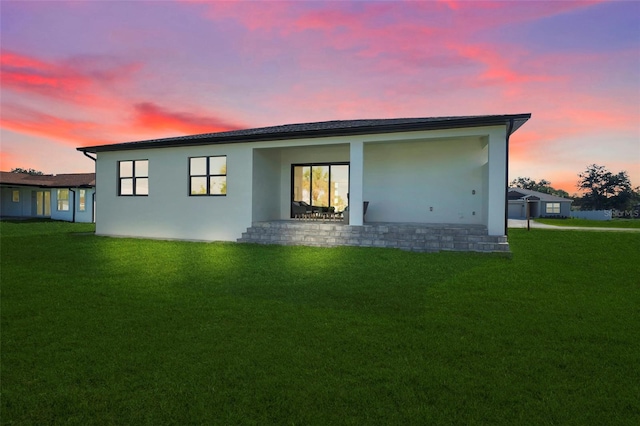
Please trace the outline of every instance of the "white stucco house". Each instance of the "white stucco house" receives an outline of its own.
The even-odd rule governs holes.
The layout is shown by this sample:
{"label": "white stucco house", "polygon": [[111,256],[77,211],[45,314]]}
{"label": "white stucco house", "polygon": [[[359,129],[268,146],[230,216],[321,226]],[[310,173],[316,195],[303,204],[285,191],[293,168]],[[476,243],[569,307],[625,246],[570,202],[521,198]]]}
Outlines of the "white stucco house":
{"label": "white stucco house", "polygon": [[528,214],[530,218],[549,217],[567,218],[571,216],[571,205],[574,200],[566,198],[531,190],[520,188],[508,188],[508,218],[513,219],[526,219]]}
{"label": "white stucco house", "polygon": [[[334,121],[287,125],[78,148],[84,154],[96,160],[97,204],[96,231],[98,235],[213,241],[252,241],[246,236],[257,228],[271,228],[270,235],[259,236],[253,241],[282,244],[365,245],[419,249],[480,249],[469,239],[462,242],[446,237],[438,247],[435,240],[407,243],[397,242],[398,233],[408,232],[400,225],[411,225],[414,233],[423,234],[427,228],[438,229],[441,236],[448,233],[480,234],[497,243],[506,243],[507,179],[509,137],[530,118],[530,114]],[[348,221],[338,214],[329,221],[297,219],[293,209],[301,204],[338,213],[348,208]]]}
{"label": "white stucco house", "polygon": [[95,173],[86,173],[47,175],[32,175],[20,173],[0,172],[0,216],[14,218],[46,218],[74,222],[94,222]]}

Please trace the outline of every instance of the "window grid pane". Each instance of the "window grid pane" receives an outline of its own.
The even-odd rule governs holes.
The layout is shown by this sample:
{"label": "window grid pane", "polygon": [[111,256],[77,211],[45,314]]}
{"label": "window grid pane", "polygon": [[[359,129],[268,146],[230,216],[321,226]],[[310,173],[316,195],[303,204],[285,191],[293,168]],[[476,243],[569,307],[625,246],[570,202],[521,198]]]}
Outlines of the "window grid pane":
{"label": "window grid pane", "polygon": [[121,161],[119,167],[119,173],[121,178],[132,177],[133,177],[133,162],[131,161]]}
{"label": "window grid pane", "polygon": [[191,177],[190,194],[193,195],[207,195],[207,177]]}
{"label": "window grid pane", "polygon": [[216,176],[214,177],[210,177],[210,195],[226,195],[226,177],[222,176]]}
{"label": "window grid pane", "polygon": [[190,158],[190,172],[191,176],[207,176],[207,161],[206,157],[198,157],[196,158]]}
{"label": "window grid pane", "polygon": [[138,177],[148,177],[148,160],[139,160],[135,161],[135,176]]}
{"label": "window grid pane", "polygon": [[209,175],[226,175],[226,157],[209,157]]}
{"label": "window grid pane", "polygon": [[126,179],[121,179],[120,184],[120,194],[123,195],[133,195],[133,179],[131,178],[124,178]]}
{"label": "window grid pane", "polygon": [[138,195],[148,195],[149,191],[148,180],[148,178],[144,177],[146,178],[136,178],[135,181],[135,194]]}

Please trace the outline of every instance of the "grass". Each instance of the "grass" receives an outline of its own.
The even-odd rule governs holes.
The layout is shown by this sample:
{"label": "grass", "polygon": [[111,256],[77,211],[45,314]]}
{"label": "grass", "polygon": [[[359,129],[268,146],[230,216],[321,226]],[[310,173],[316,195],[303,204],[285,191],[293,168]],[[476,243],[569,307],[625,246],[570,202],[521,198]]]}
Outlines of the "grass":
{"label": "grass", "polygon": [[241,424],[369,425],[412,424],[597,424],[636,425],[640,420],[640,234],[603,233],[509,230],[513,258],[469,253],[418,254],[386,249],[290,247],[156,241],[94,237],[91,225],[59,223],[1,223],[0,227],[2,351],[1,411],[3,425],[60,424]]}
{"label": "grass", "polygon": [[592,227],[615,228],[631,228],[640,229],[640,220],[636,219],[614,219],[607,221],[600,221],[583,219],[573,218],[562,219],[548,218],[536,218],[535,221],[541,223],[551,225],[560,226],[583,227]]}

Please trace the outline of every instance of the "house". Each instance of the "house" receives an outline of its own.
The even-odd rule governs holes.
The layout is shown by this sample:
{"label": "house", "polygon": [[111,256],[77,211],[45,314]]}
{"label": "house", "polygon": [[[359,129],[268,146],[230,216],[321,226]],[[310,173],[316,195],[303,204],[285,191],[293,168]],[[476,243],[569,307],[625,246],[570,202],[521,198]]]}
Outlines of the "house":
{"label": "house", "polygon": [[95,173],[45,175],[32,175],[21,173],[0,172],[0,217],[33,218],[48,218],[73,222],[94,222],[95,191]]}
{"label": "house", "polygon": [[548,217],[570,217],[571,213],[571,204],[574,200],[535,191],[519,188],[508,188],[508,218],[513,219],[527,219],[527,206],[529,207],[529,218]]}
{"label": "house", "polygon": [[[275,233],[258,237],[259,242],[293,244],[394,246],[413,249],[477,249],[474,241],[464,240],[456,246],[452,234],[481,234],[502,245],[506,240],[506,191],[509,137],[530,118],[530,114],[334,121],[287,125],[77,148],[96,161],[98,203],[96,232],[100,235],[192,240],[251,241],[248,234]],[[335,212],[349,210],[348,221],[296,220],[293,201]],[[426,246],[425,240],[404,244],[395,238],[404,233],[427,234],[427,227],[437,228],[438,235]],[[299,232],[295,235],[283,236],[286,232]]]}

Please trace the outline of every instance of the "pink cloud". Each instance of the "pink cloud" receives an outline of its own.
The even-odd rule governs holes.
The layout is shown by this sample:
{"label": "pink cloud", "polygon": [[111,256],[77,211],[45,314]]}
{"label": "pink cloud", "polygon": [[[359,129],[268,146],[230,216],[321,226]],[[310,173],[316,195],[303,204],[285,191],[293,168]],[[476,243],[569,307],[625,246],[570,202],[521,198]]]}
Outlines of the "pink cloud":
{"label": "pink cloud", "polygon": [[84,105],[91,105],[104,106],[109,103],[105,97],[99,95],[107,85],[127,79],[142,66],[138,63],[122,63],[112,58],[106,57],[83,55],[60,61],[49,61],[3,49],[0,55],[0,64],[2,72],[1,84],[3,89]]}
{"label": "pink cloud", "polygon": [[[175,111],[160,106],[154,102],[137,102],[135,93],[113,90],[121,83],[127,83],[140,67],[139,63],[127,62],[103,55],[77,55],[61,61],[51,61],[3,49],[1,56],[2,72],[2,89],[20,95],[3,99],[3,113],[0,126],[11,131],[52,139],[65,145],[78,146],[96,145],[128,140],[136,136],[153,137],[169,136],[174,132],[182,134],[207,133],[241,128],[238,124],[207,113]],[[134,119],[134,126],[123,124],[129,110]],[[60,111],[64,111],[68,118],[63,118]],[[52,106],[57,112],[51,114]],[[65,106],[59,104],[64,100]]]}
{"label": "pink cloud", "polygon": [[0,120],[0,126],[6,129],[25,134],[53,139],[66,145],[74,147],[80,145],[84,146],[91,145],[96,145],[109,143],[111,141],[95,136],[103,130],[102,126],[96,123],[87,121],[67,119],[50,114],[43,113],[16,105],[8,105]]}
{"label": "pink cloud", "polygon": [[134,121],[139,130],[157,132],[164,132],[168,130],[175,131],[186,134],[193,134],[219,132],[231,130],[236,130],[244,127],[217,117],[186,112],[171,111],[152,102],[145,102],[134,105],[135,116]]}
{"label": "pink cloud", "polygon": [[59,98],[72,98],[77,97],[77,91],[88,85],[91,80],[68,67],[50,63],[34,58],[3,50],[0,56],[0,62],[3,77],[1,82],[4,89],[28,92]]}

